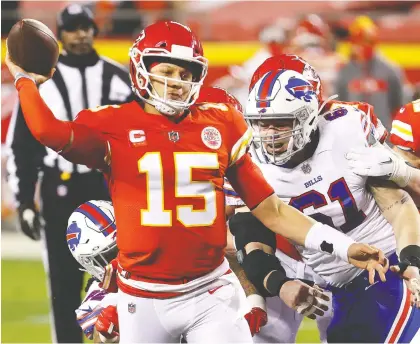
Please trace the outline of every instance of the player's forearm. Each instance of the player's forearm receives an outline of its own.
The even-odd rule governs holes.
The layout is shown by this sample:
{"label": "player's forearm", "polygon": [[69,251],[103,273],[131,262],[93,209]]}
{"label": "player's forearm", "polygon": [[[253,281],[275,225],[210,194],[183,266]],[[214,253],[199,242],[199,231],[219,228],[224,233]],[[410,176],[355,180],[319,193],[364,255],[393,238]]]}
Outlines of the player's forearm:
{"label": "player's forearm", "polygon": [[236,258],[236,254],[231,251],[230,252],[226,252],[226,257],[232,270],[238,278],[243,289],[244,289],[246,296],[248,296],[254,294],[258,294],[258,292],[254,285],[248,279],[244,270],[238,262]]}
{"label": "player's forearm", "polygon": [[27,124],[31,132],[36,139],[44,145],[56,151],[60,150],[67,145],[71,137],[71,128],[68,122],[61,121],[57,119],[42,99],[34,82],[26,78],[20,78],[16,84],[23,113]]}
{"label": "player's forearm", "polygon": [[417,207],[407,192],[401,189],[394,187],[382,182],[380,187],[379,185],[371,186],[371,191],[383,215],[392,226],[396,237],[398,251],[409,245],[420,245],[420,216]]}
{"label": "player's forearm", "polygon": [[348,249],[354,243],[354,240],[333,228],[315,221],[292,207],[287,205],[279,199],[276,195],[271,195],[252,210],[253,215],[267,227],[274,232],[294,242],[307,248],[326,253],[332,254],[341,259],[348,262]]}
{"label": "player's forearm", "polygon": [[259,219],[265,226],[276,233],[281,235],[291,240],[300,245],[304,245],[307,234],[316,221],[307,216],[306,216],[294,208],[285,204],[275,195],[271,195],[252,211],[253,215]]}

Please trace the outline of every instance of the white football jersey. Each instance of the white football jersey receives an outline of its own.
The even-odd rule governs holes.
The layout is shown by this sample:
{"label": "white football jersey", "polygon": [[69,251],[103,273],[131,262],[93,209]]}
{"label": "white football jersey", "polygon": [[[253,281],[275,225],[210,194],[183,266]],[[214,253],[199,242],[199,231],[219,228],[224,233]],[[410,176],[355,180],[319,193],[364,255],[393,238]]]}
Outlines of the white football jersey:
{"label": "white football jersey", "polygon": [[[364,146],[374,143],[377,137],[377,133],[364,112],[352,107],[337,109],[320,117],[318,126],[320,133],[319,143],[312,157],[293,168],[284,168],[272,164],[256,162],[262,171],[266,179],[273,188],[279,198],[320,222],[327,224],[348,235],[358,242],[371,244],[380,249],[387,255],[395,251],[396,243],[392,227],[382,215],[372,195],[366,188],[366,177],[362,177],[353,173],[348,166],[345,155],[351,147]],[[349,282],[363,271],[331,255],[308,249],[302,247],[298,247],[304,261],[317,274],[330,284],[336,286],[341,286]]]}
{"label": "white football jersey", "polygon": [[77,320],[79,325],[82,329],[88,339],[92,339],[94,326],[96,322],[98,316],[103,309],[110,305],[117,306],[117,293],[107,293],[106,291],[99,287],[99,282],[94,281],[89,288],[84,299],[79,307],[76,311]]}

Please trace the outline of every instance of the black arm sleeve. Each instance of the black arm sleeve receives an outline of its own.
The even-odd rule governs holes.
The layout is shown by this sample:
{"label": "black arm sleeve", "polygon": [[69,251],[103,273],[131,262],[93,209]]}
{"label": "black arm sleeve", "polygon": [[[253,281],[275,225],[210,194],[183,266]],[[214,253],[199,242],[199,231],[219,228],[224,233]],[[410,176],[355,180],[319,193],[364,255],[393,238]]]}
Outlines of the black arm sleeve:
{"label": "black arm sleeve", "polygon": [[243,250],[246,245],[251,242],[259,242],[269,246],[275,251],[276,249],[276,234],[270,230],[265,226],[250,212],[243,212],[233,215],[229,221],[229,228],[235,239],[235,245],[237,250]]}
{"label": "black arm sleeve", "polygon": [[8,135],[8,159],[7,163],[8,179],[9,186],[14,194],[19,205],[29,205],[33,204],[36,184],[38,178],[38,174],[43,158],[46,154],[46,148],[39,143],[32,135],[26,123],[19,102],[15,107],[12,117]]}

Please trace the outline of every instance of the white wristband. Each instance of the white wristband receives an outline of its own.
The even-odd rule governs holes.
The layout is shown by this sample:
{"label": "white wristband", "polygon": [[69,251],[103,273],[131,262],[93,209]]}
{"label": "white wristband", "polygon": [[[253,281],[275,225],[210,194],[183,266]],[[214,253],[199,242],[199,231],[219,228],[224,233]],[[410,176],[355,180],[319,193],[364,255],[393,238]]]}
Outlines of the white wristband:
{"label": "white wristband", "polygon": [[16,86],[17,81],[21,78],[26,78],[32,80],[36,85],[36,82],[34,78],[27,74],[20,72],[18,72],[15,76],[14,85]]}
{"label": "white wristband", "polygon": [[399,160],[394,164],[394,170],[390,179],[392,181],[396,183],[399,187],[404,188],[409,184],[412,175],[412,171],[409,165],[406,164],[405,160],[402,160],[404,159],[398,157]]}
{"label": "white wristband", "polygon": [[248,296],[247,295],[247,300],[250,307],[250,309],[258,307],[266,312],[267,312],[266,306],[266,302],[264,298],[261,295],[257,294],[252,294]]}
{"label": "white wristband", "polygon": [[305,239],[305,247],[311,249],[321,252],[331,254],[349,263],[348,256],[348,249],[355,241],[350,237],[327,225],[317,222],[310,229]]}

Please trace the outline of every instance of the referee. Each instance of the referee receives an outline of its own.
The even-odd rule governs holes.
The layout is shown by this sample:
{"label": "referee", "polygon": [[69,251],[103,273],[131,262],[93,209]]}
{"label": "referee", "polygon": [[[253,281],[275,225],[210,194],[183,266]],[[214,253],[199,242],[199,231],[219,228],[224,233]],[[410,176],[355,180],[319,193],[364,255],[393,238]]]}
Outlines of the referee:
{"label": "referee", "polygon": [[[68,249],[65,234],[68,218],[75,208],[86,201],[94,199],[110,199],[102,174],[83,165],[76,165],[69,162],[55,152],[41,145],[31,134],[26,124],[19,104],[17,104],[12,118],[7,140],[9,184],[16,197],[21,228],[24,234],[34,240],[42,238],[45,245],[44,264],[48,279],[52,318],[52,341],[60,343],[83,343],[82,333],[76,321],[75,310],[80,305],[83,274]],[[98,29],[89,10],[77,4],[71,4],[60,13],[57,20],[58,36],[63,46],[53,78],[40,86],[40,93],[46,103],[56,116],[62,120],[72,121],[78,112],[87,108],[130,101],[131,93],[128,72],[121,66],[106,58],[99,56],[93,47],[93,41]],[[35,190],[38,179],[40,180],[41,210],[42,218],[34,203]]]}

